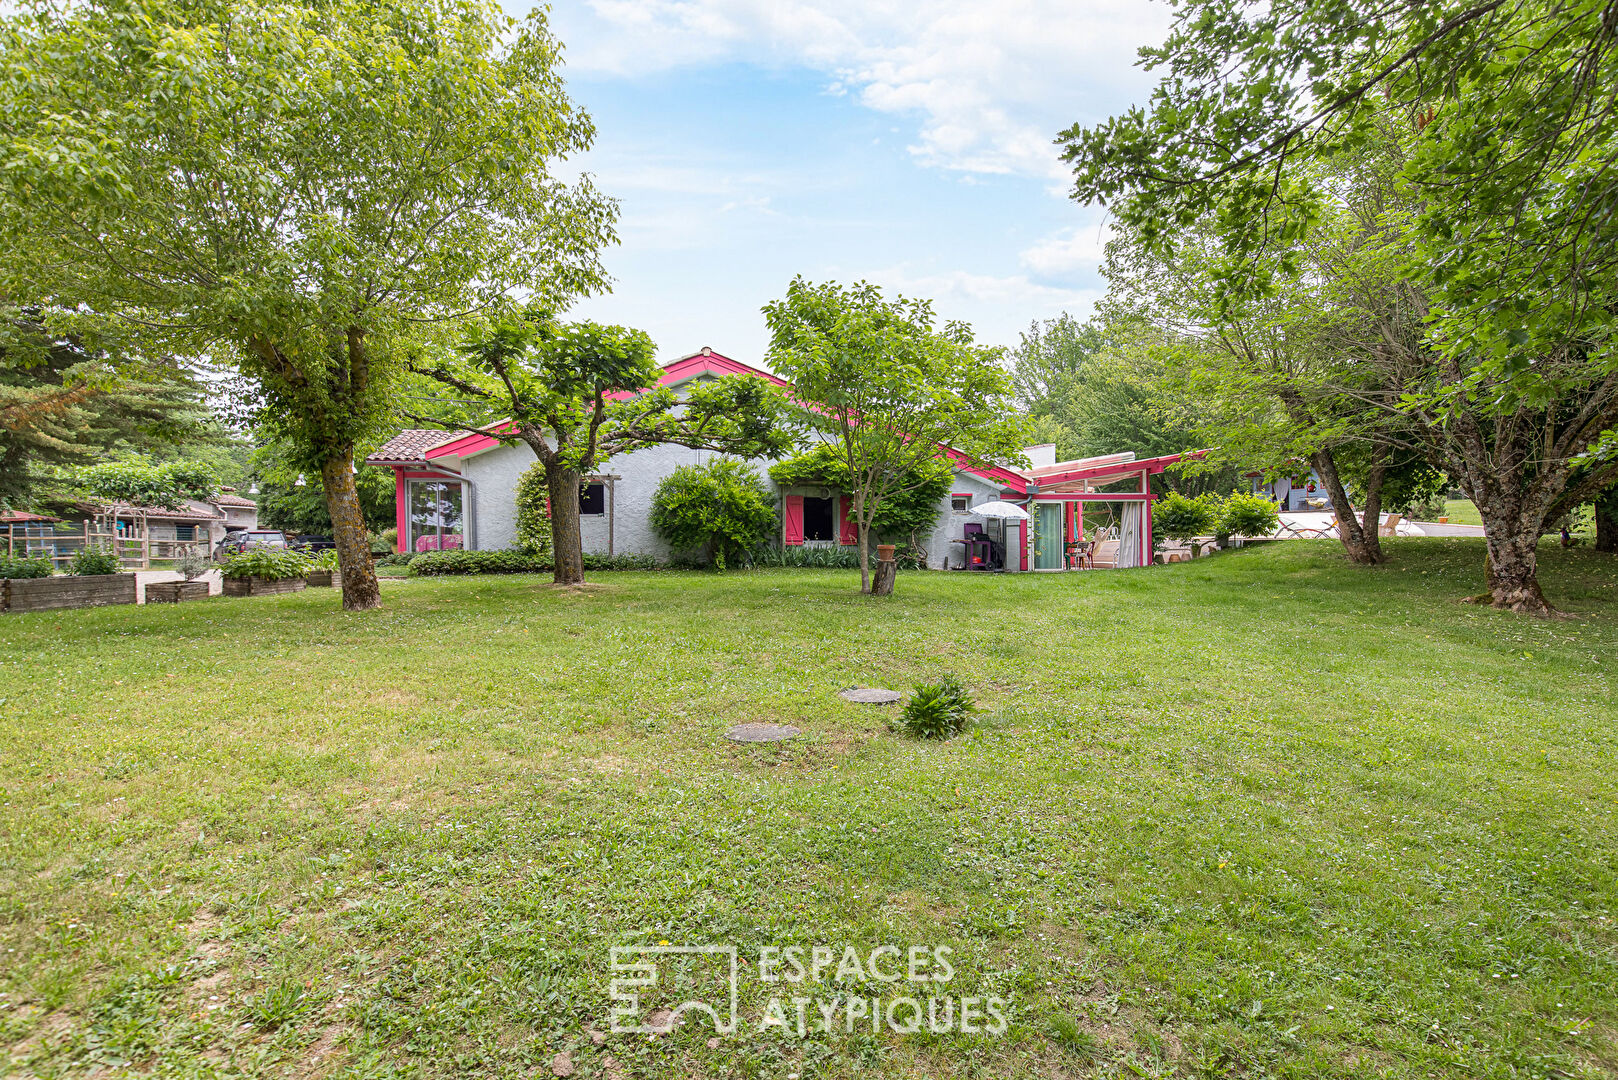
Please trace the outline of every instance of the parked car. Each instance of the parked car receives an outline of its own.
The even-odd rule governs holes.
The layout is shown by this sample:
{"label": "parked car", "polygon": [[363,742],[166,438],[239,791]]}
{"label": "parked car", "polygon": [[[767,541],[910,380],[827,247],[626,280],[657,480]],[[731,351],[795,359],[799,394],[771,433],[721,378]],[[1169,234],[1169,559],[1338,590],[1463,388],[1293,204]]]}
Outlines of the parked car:
{"label": "parked car", "polygon": [[289,546],[284,533],[278,530],[242,530],[228,535],[217,547],[215,553],[216,558],[222,558],[252,549],[285,549]]}
{"label": "parked car", "polygon": [[311,554],[316,554],[323,551],[335,549],[336,545],[334,539],[329,536],[307,535],[298,535],[290,544],[292,549]]}

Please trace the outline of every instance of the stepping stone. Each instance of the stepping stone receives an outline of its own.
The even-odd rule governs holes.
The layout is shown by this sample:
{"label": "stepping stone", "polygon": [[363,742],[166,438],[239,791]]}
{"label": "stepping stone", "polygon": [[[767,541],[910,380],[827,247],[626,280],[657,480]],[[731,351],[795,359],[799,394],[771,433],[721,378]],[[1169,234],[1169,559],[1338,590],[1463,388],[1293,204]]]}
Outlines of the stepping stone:
{"label": "stepping stone", "polygon": [[793,726],[770,723],[745,723],[727,730],[725,737],[733,741],[750,743],[783,741],[801,735],[801,730]]}
{"label": "stepping stone", "polygon": [[874,688],[849,688],[839,692],[838,696],[846,701],[863,704],[892,704],[901,700],[904,695],[900,692],[886,689]]}

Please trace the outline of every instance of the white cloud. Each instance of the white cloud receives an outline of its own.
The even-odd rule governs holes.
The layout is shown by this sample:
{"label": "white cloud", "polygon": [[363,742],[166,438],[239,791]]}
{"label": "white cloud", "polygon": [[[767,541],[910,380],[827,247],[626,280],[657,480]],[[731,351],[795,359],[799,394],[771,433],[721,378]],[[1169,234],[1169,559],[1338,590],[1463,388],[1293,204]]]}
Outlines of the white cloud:
{"label": "white cloud", "polygon": [[1013,345],[1031,320],[1051,318],[1065,311],[1084,319],[1104,294],[1098,289],[1060,287],[1036,282],[1026,275],[996,276],[961,270],[930,272],[899,264],[847,276],[879,284],[886,292],[931,299],[935,315],[941,320],[960,319],[972,324],[977,340],[987,343]]}
{"label": "white cloud", "polygon": [[1161,40],[1169,15],[1166,5],[1134,0],[936,0],[930,4],[906,0],[588,0],[593,20],[565,8],[555,16],[574,69],[628,76],[724,61],[806,66],[825,74],[828,92],[855,94],[865,106],[884,113],[915,118],[920,123],[910,150],[924,164],[972,173],[1011,174],[1061,180],[1067,175],[1052,143],[1057,131],[1078,120],[1095,121],[1111,113],[1119,97],[1149,84],[1149,77],[1133,68],[1136,46]]}
{"label": "white cloud", "polygon": [[1060,230],[1043,238],[1020,253],[1019,260],[1022,265],[1041,278],[1062,278],[1097,270],[1104,257],[1104,246],[1112,237],[1112,227],[1103,218],[1093,222]]}

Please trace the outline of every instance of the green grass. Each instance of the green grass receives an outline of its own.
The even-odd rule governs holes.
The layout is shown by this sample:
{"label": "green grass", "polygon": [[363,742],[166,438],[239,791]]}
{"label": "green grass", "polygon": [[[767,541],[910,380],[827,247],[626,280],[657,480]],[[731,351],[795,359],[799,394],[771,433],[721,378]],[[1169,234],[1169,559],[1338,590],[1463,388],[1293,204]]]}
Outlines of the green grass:
{"label": "green grass", "polygon": [[1482,520],[1477,508],[1469,499],[1447,499],[1445,503],[1445,513],[1450,523],[1467,525],[1482,526]]}
{"label": "green grass", "polygon": [[[1539,622],[1455,602],[1481,588],[1478,542],[1389,541],[1390,567],[1354,570],[1330,543],[1291,542],[1148,571],[1041,576],[903,575],[891,601],[859,599],[848,571],[600,575],[591,591],[556,591],[534,577],[387,581],[383,611],[346,616],[331,589],[274,597],[0,617],[0,1033],[15,1075],[267,1076],[536,1076],[567,1051],[580,1077],[1609,1076],[1618,1066],[1618,694],[1618,560],[1545,546],[1544,579],[1550,598],[1579,618]],[[665,1038],[590,1036],[606,1024],[611,944],[706,943],[952,947],[952,994],[1008,997],[1013,1024],[1005,1036],[758,1031],[766,986],[744,967],[741,1032],[713,1043],[699,1021]],[[853,684],[903,687],[955,672],[974,689],[983,711],[960,738],[924,743],[890,733],[884,710],[841,703],[834,691]],[[736,745],[720,738],[732,723],[788,721],[806,734],[783,745]]]}

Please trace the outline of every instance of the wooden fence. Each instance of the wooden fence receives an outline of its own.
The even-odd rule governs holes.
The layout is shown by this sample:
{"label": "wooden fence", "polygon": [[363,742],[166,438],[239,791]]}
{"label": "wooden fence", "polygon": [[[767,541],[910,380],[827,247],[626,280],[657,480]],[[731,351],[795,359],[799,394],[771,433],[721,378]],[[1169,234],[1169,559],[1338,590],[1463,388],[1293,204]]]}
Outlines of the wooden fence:
{"label": "wooden fence", "polygon": [[79,524],[38,522],[14,523],[2,526],[5,554],[12,558],[50,558],[57,569],[64,569],[76,552],[87,547],[114,550],[124,568],[149,569],[154,560],[174,560],[189,552],[208,554],[211,547],[207,539],[188,541],[153,538],[141,523],[127,524],[121,530],[111,517],[82,520]]}

